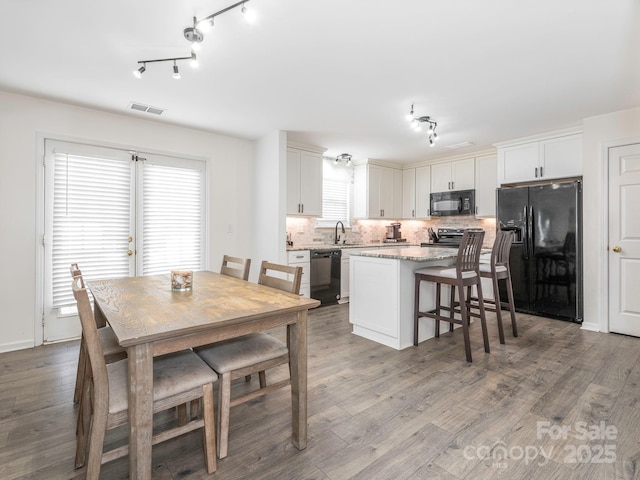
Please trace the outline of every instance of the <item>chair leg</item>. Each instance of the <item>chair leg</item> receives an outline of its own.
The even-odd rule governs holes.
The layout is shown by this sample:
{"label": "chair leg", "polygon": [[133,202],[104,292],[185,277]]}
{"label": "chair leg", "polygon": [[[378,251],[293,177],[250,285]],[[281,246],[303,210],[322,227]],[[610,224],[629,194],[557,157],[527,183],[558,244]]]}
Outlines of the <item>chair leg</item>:
{"label": "chair leg", "polygon": [[73,402],[76,404],[80,401],[82,394],[82,382],[86,365],[87,360],[84,334],[82,334],[80,342],[78,363],[76,379]]}
{"label": "chair leg", "polygon": [[[455,304],[455,286],[452,285],[450,289],[450,307],[449,318],[453,319],[454,317],[454,309],[453,311]],[[454,328],[454,324],[453,322],[449,322],[449,332],[453,332]]]}
{"label": "chair leg", "polygon": [[501,344],[505,344],[504,330],[503,325],[501,313],[501,303],[499,289],[498,280],[494,275],[492,278],[494,295],[494,299],[496,314],[498,328],[499,334],[499,340]]}
{"label": "chair leg", "polygon": [[416,276],[415,280],[414,295],[414,335],[413,342],[414,346],[417,346],[419,342],[418,341],[419,336],[418,332],[419,326],[419,304],[420,286],[421,280]]}
{"label": "chair leg", "polygon": [[486,320],[486,316],[482,291],[481,283],[478,278],[477,290],[478,294],[478,300],[480,313],[480,317],[482,329],[485,351],[486,353],[490,353],[489,341]]}
{"label": "chair leg", "polygon": [[216,471],[217,467],[216,460],[216,450],[214,410],[213,385],[210,383],[203,386],[203,396],[202,400],[203,404],[202,408],[203,412],[204,427],[203,428],[203,443],[206,469],[208,474],[211,474]]}
{"label": "chair leg", "polygon": [[509,274],[506,279],[506,284],[509,307],[511,318],[513,336],[517,338],[517,330],[515,310],[514,305],[515,305],[513,296],[513,292],[511,278]]}
{"label": "chair leg", "polygon": [[91,428],[89,444],[86,479],[89,480],[99,480],[102,459],[103,447],[107,421],[107,416],[106,407],[103,412],[98,415],[95,411],[91,423]]}
{"label": "chair leg", "polygon": [[230,409],[231,385],[231,373],[223,373],[220,378],[220,384],[219,388],[220,396],[218,404],[218,457],[221,459],[227,457],[229,425]]}
{"label": "chair leg", "polygon": [[[469,317],[466,308],[461,308],[462,326],[464,340],[466,359],[468,362],[472,362],[472,358],[470,345],[469,328]],[[463,305],[464,300],[464,286],[460,285],[459,291],[461,306]],[[452,285],[452,290],[454,288]]]}
{"label": "chair leg", "polygon": [[436,287],[436,292],[435,311],[436,317],[438,317],[435,321],[435,337],[439,338],[440,334],[440,319],[439,321],[441,302],[441,284],[437,282]]}
{"label": "chair leg", "polygon": [[90,379],[86,379],[79,403],[79,407],[76,431],[76,446],[75,467],[76,469],[80,468],[86,464],[88,447],[89,445],[89,436],[91,429],[91,408],[90,385],[91,381]]}

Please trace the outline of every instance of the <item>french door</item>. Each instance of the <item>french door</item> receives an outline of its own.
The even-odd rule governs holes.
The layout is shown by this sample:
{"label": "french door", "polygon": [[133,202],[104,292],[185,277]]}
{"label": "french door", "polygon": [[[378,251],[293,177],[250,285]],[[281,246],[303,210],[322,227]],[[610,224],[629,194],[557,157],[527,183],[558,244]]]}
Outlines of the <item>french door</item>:
{"label": "french door", "polygon": [[47,342],[77,337],[81,332],[71,288],[69,269],[70,263],[78,263],[85,280],[168,273],[172,269],[203,270],[205,263],[205,162],[140,152],[45,139],[45,202],[43,340]]}

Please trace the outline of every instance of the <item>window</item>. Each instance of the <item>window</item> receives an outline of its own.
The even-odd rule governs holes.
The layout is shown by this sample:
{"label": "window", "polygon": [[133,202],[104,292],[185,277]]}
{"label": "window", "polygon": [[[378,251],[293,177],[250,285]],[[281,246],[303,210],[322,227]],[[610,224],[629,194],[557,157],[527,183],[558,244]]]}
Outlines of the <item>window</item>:
{"label": "window", "polygon": [[[151,154],[133,154],[129,151],[65,142],[46,140],[45,194],[45,340],[67,338],[74,334],[47,336],[47,323],[75,313],[75,303],[70,286],[69,266],[73,261],[78,263],[86,280],[166,273],[175,268],[198,270],[204,268],[205,222],[205,162]],[[52,327],[52,331],[69,329]],[[70,321],[69,328],[78,327]]]}
{"label": "window", "polygon": [[337,221],[342,221],[345,226],[350,226],[351,209],[352,177],[352,167],[345,166],[344,164],[335,164],[334,160],[327,159],[323,159],[323,217],[317,220],[317,227],[334,227]]}

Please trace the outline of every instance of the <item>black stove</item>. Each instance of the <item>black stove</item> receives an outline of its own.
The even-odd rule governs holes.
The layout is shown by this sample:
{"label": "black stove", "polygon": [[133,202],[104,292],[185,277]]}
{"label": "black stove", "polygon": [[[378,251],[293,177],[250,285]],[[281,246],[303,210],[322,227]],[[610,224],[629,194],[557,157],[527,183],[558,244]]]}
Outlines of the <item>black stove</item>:
{"label": "black stove", "polygon": [[422,248],[423,247],[457,248],[460,244],[464,233],[467,229],[463,228],[437,228],[437,240],[432,243],[421,243]]}

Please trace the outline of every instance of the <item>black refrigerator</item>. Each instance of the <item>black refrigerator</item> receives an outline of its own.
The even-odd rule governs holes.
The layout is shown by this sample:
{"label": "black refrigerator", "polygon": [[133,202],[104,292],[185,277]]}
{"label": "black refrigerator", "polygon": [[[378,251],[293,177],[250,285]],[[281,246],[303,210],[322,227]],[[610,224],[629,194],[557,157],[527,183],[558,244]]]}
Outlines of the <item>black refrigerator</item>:
{"label": "black refrigerator", "polygon": [[[510,262],[516,311],[582,323],[583,315],[582,268],[582,190],[580,181],[497,189],[497,228],[516,231],[510,255]],[[506,292],[501,292],[501,297],[506,299]]]}

